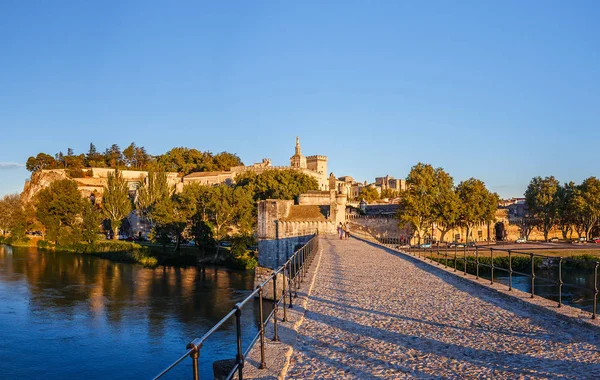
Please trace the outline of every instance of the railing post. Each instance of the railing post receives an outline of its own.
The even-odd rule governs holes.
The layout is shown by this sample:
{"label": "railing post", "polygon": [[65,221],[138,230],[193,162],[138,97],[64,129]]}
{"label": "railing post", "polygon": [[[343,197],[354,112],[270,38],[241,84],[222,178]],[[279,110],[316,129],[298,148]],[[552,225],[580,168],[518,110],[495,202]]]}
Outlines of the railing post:
{"label": "railing post", "polygon": [[444,251],[445,253],[445,266],[447,269],[448,265],[448,257],[447,246]]}
{"label": "railing post", "polygon": [[532,253],[530,253],[531,267],[531,298],[534,298],[534,291],[535,279],[534,260],[534,254]]}
{"label": "railing post", "polygon": [[292,307],[293,309],[292,285],[293,287],[292,278],[292,270],[291,272],[292,262],[288,260],[288,264],[287,264],[289,268],[288,273],[288,284],[289,302],[289,306],[290,310]]}
{"label": "railing post", "polygon": [[493,252],[493,248],[490,248],[491,267],[491,280],[490,284],[493,284],[494,282],[494,263]]}
{"label": "railing post", "polygon": [[199,338],[195,339],[186,346],[186,349],[195,349],[189,354],[192,359],[193,379],[195,380],[199,380],[199,360],[200,352],[202,345],[202,343]]}
{"label": "railing post", "polygon": [[562,288],[563,284],[562,277],[562,262],[563,258],[561,256],[559,259],[558,271],[559,278],[558,276],[559,293],[559,297],[558,295],[559,300],[558,305],[559,309],[562,305]]}
{"label": "railing post", "polygon": [[454,249],[454,272],[458,271],[457,270],[457,248],[455,244]]}
{"label": "railing post", "polygon": [[237,351],[236,360],[239,366],[238,369],[238,376],[239,380],[243,380],[243,374],[244,360],[242,348],[242,344],[241,321],[241,307],[237,303],[235,307],[236,311],[235,313],[236,317],[236,329],[237,347]]}
{"label": "railing post", "polygon": [[276,286],[276,275],[274,271],[273,273],[273,303],[274,311],[273,315],[274,331],[274,336],[273,341],[279,341],[278,334],[277,318],[278,310],[277,288]]}
{"label": "railing post", "polygon": [[439,241],[437,244],[437,254],[436,252],[437,258],[437,265],[439,266],[441,263],[440,255],[439,246]]}
{"label": "railing post", "polygon": [[305,252],[304,247],[299,251],[301,251],[301,255],[300,260],[301,258],[300,267],[300,282],[303,282],[304,280],[304,276],[305,258]]}
{"label": "railing post", "polygon": [[263,288],[259,284],[259,315],[260,323],[259,321],[260,327],[260,345],[261,361],[258,369],[262,369],[266,368],[265,357],[265,344],[264,340],[265,332],[264,325],[263,302]]}
{"label": "railing post", "polygon": [[479,277],[479,261],[478,252],[478,248],[476,245],[475,249],[476,261],[476,278],[478,281]]}
{"label": "railing post", "polygon": [[508,250],[509,266],[509,291],[512,291],[512,275],[513,271],[512,268],[512,255],[511,250]]}
{"label": "railing post", "polygon": [[298,263],[299,251],[297,251],[294,255],[294,288],[295,298],[299,297],[298,296],[297,289],[299,289],[300,286],[298,276],[299,271],[298,270]]}
{"label": "railing post", "polygon": [[467,268],[466,251],[466,245],[465,245],[463,250],[464,254],[463,252],[464,264],[464,274],[466,277],[467,273]]}
{"label": "railing post", "polygon": [[[283,277],[282,286],[283,309],[283,322],[287,322],[286,299],[286,275],[285,271],[286,269],[286,265],[284,265],[281,272]],[[279,296],[278,294],[278,298],[280,298]]]}
{"label": "railing post", "polygon": [[595,262],[594,271],[594,291],[593,308],[593,312],[592,319],[596,319],[597,305],[598,285],[598,270],[599,262],[597,261]]}

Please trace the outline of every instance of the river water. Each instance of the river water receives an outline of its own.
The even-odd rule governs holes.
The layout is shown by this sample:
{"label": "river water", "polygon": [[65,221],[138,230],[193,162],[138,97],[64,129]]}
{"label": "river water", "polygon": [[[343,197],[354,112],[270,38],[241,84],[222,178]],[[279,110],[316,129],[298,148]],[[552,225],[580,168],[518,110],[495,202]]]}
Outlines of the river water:
{"label": "river water", "polygon": [[[0,378],[83,378],[88,379],[151,378],[184,353],[186,344],[194,338],[201,336],[250,293],[253,287],[253,273],[233,271],[217,268],[168,268],[148,269],[132,264],[114,263],[104,259],[67,253],[40,251],[34,248],[16,248],[0,245]],[[235,357],[235,325],[229,322],[201,350],[201,376],[212,379],[212,361]],[[244,349],[257,331],[258,311],[257,304],[250,302],[242,314]],[[189,378],[191,374],[191,359],[186,359],[170,378]]]}

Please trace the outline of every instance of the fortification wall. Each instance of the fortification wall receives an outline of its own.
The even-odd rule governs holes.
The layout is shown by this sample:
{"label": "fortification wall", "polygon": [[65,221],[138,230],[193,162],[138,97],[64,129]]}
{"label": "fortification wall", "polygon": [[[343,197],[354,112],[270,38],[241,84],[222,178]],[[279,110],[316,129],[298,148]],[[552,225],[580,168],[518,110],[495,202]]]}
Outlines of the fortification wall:
{"label": "fortification wall", "polygon": [[329,206],[332,202],[331,194],[327,191],[321,191],[317,192],[311,192],[299,195],[298,201],[299,205],[324,205]]}

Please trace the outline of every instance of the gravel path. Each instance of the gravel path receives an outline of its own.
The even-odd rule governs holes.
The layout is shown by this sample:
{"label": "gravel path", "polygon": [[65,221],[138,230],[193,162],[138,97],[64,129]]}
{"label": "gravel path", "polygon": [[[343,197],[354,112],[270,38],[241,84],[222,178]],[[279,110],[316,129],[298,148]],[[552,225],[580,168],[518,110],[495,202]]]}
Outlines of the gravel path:
{"label": "gravel path", "polygon": [[425,265],[354,239],[341,241],[333,238],[323,238],[323,258],[307,308],[306,319],[299,329],[297,342],[287,375],[288,379],[312,378],[319,379],[420,378],[557,378],[600,378],[600,339],[594,331],[544,313],[535,315],[503,299],[492,298],[483,291],[471,291],[468,285],[448,274],[434,275],[422,269]]}

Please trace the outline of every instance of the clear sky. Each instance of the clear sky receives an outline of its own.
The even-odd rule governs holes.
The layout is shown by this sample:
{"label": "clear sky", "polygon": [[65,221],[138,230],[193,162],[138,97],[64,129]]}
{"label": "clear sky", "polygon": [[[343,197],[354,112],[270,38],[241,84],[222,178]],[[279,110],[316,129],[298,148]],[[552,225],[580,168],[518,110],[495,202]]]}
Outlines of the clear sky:
{"label": "clear sky", "polygon": [[445,168],[457,182],[476,176],[503,197],[521,196],[532,177],[554,175],[561,181],[580,182],[588,176],[600,176],[598,153],[600,122],[600,11],[599,1],[279,1],[191,2],[139,1],[39,1],[5,0],[0,3],[0,195],[21,190],[29,174],[23,166],[28,157],[42,151],[53,155],[70,147],[77,153],[86,152],[91,141],[101,150],[116,142],[123,148],[133,141],[158,155],[175,146],[237,153],[247,165],[269,156],[275,165],[288,165],[298,134],[304,155],[329,155],[329,170],[362,181],[387,174],[403,178],[418,161]]}

